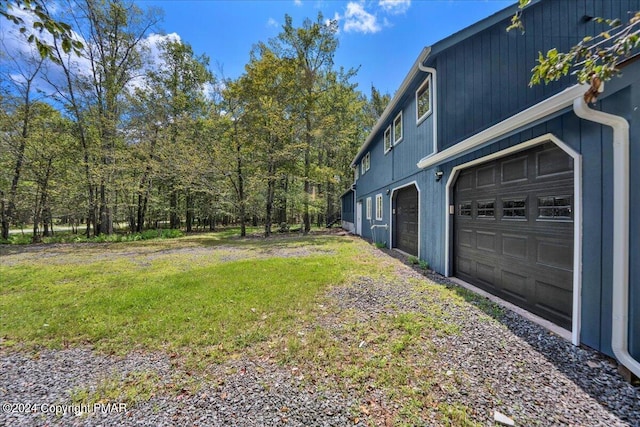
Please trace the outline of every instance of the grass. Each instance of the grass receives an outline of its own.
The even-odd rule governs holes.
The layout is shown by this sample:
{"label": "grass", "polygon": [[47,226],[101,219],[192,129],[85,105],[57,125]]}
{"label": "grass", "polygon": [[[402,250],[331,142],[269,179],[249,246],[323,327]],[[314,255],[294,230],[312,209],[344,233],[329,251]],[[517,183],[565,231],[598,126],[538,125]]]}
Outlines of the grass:
{"label": "grass", "polygon": [[[341,390],[355,390],[364,401],[371,390],[379,390],[398,407],[386,415],[396,425],[423,425],[426,413],[435,413],[444,425],[472,425],[465,407],[441,405],[432,392],[435,387],[456,388],[458,379],[433,370],[432,362],[437,349],[433,338],[460,333],[441,303],[462,304],[475,301],[468,293],[420,281],[410,282],[421,298],[415,310],[386,312],[364,322],[353,310],[341,310],[326,300],[325,292],[335,285],[353,286],[361,275],[395,284],[397,260],[376,257],[361,239],[324,235],[238,238],[236,229],[215,233],[202,233],[173,239],[107,243],[103,245],[67,245],[31,251],[18,248],[4,251],[0,261],[0,313],[1,346],[22,349],[60,348],[88,345],[101,352],[123,354],[136,350],[157,351],[180,355],[186,370],[203,373],[208,365],[242,357],[269,358],[289,367],[298,367],[314,385]],[[134,404],[160,392],[170,393],[153,372],[136,372],[123,377],[117,375],[102,379],[97,387],[76,389],[70,394],[74,403],[88,404],[119,401]],[[374,422],[368,409],[353,408],[354,416]],[[493,306],[482,301],[481,309],[495,315]],[[185,378],[172,380],[182,390]]]}
{"label": "grass", "polygon": [[[137,233],[116,233],[109,235],[105,234],[88,238],[82,234],[77,234],[69,232],[57,232],[54,236],[42,237],[42,243],[46,244],[59,243],[88,243],[86,242],[101,243],[130,242],[145,240],[175,238],[183,236],[182,231],[174,229],[158,229],[156,230],[147,230]],[[9,235],[9,239],[0,239],[0,244],[21,245],[27,245],[33,242],[32,234],[16,234]]]}

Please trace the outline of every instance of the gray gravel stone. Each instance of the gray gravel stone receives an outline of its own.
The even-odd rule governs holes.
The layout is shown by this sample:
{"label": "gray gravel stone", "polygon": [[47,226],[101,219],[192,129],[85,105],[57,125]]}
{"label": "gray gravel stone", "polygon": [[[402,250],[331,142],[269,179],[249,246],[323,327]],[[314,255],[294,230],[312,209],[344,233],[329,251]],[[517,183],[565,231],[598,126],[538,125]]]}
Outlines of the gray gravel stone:
{"label": "gray gravel stone", "polygon": [[[393,281],[365,277],[356,278],[352,284],[331,289],[324,303],[339,311],[348,310],[360,322],[375,322],[378,316],[410,311],[427,313],[437,303],[446,321],[459,326],[459,334],[435,335],[423,344],[438,350],[430,353],[437,382],[450,384],[432,389],[439,402],[466,406],[472,420],[483,425],[494,425],[493,413],[497,411],[515,420],[518,426],[640,426],[640,390],[625,382],[618,373],[616,362],[588,348],[576,347],[512,312],[501,310],[477,297],[473,297],[437,274],[417,271],[389,257],[403,258],[395,252],[381,251],[371,246],[365,250],[385,262],[392,262],[397,273]],[[371,389],[362,401],[341,390],[347,387],[320,386],[304,379],[290,367],[244,358],[206,368],[206,378],[197,378],[199,388],[180,387],[175,380],[189,376],[167,354],[135,352],[122,357],[101,355],[85,348],[63,350],[44,350],[36,354],[0,349],[0,401],[4,404],[27,404],[68,405],[79,390],[93,391],[104,381],[112,378],[123,380],[137,374],[149,374],[156,385],[154,395],[129,406],[125,412],[92,412],[79,415],[45,413],[38,409],[24,413],[0,411],[0,426],[167,426],[182,425],[207,426],[354,426],[353,408],[372,403],[386,412],[402,410],[380,390]],[[453,303],[425,290],[426,279],[459,294],[467,302]],[[327,318],[317,318],[319,327],[338,329],[341,325],[333,310],[327,310]],[[438,425],[442,422],[435,413],[429,413],[424,425]],[[281,256],[301,256],[305,249],[282,251]],[[372,420],[363,420],[354,425],[362,425]]]}

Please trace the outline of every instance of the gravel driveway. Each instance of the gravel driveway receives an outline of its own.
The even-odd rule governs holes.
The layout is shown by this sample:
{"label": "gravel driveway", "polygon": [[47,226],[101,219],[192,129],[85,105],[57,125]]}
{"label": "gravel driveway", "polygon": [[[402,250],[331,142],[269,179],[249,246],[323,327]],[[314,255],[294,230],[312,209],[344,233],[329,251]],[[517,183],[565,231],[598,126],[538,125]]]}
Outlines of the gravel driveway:
{"label": "gravel driveway", "polygon": [[[87,348],[41,351],[36,354],[1,349],[0,354],[0,400],[3,404],[0,426],[50,425],[95,426],[127,425],[134,426],[189,425],[212,426],[324,426],[389,425],[388,413],[402,410],[381,390],[358,391],[340,385],[341,378],[312,379],[294,365],[278,363],[268,357],[242,356],[218,365],[207,366],[203,371],[189,371],[174,354],[135,352],[122,357],[98,354]],[[440,403],[469,408],[464,420],[448,421],[451,425],[494,425],[494,412],[498,411],[514,420],[517,426],[640,426],[640,390],[623,381],[617,372],[615,362],[589,349],[576,347],[513,313],[496,309],[475,297],[459,305],[426,293],[424,286],[428,281],[458,289],[439,275],[424,276],[383,251],[367,247],[381,262],[392,263],[396,271],[393,278],[357,277],[351,284],[330,289],[325,297],[332,313],[316,320],[316,327],[341,330],[341,313],[356,317],[361,324],[376,322],[379,316],[405,312],[429,312],[429,305],[421,304],[426,299],[448,313],[446,321],[455,323],[460,332],[428,339],[433,352],[434,393]],[[90,407],[68,406],[81,397],[103,387],[102,395],[107,394],[109,381],[130,384],[135,392],[126,408],[115,406],[109,399],[92,402]],[[435,408],[421,425],[447,425]],[[443,386],[455,377],[455,387]]]}

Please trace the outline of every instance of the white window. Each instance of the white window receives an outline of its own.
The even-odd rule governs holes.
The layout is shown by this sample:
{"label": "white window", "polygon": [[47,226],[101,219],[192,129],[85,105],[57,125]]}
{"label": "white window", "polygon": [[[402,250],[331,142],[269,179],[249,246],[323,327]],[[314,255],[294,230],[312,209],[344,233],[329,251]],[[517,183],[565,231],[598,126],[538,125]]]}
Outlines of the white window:
{"label": "white window", "polygon": [[403,137],[402,110],[395,118],[393,122],[393,137],[394,145],[400,143]]}
{"label": "white window", "polygon": [[377,196],[376,194],[376,220],[382,220],[383,218],[383,201],[382,194],[378,194]]}
{"label": "white window", "polygon": [[361,169],[361,175],[364,175],[366,171],[365,168],[365,161],[364,157],[361,161],[361,165],[360,163]]}
{"label": "white window", "polygon": [[366,200],[366,219],[371,220],[372,216],[372,201],[371,197],[368,197]]}
{"label": "white window", "polygon": [[358,180],[359,176],[359,168],[356,166],[354,169],[354,182]]}
{"label": "white window", "polygon": [[389,151],[390,151],[392,147],[391,138],[391,126],[388,126],[384,133],[384,150],[385,154]]}
{"label": "white window", "polygon": [[429,76],[422,84],[416,92],[416,119],[418,125],[431,113],[431,100],[430,91],[431,77]]}
{"label": "white window", "polygon": [[365,165],[365,169],[367,172],[370,168],[370,152],[368,152],[365,157],[364,160]]}

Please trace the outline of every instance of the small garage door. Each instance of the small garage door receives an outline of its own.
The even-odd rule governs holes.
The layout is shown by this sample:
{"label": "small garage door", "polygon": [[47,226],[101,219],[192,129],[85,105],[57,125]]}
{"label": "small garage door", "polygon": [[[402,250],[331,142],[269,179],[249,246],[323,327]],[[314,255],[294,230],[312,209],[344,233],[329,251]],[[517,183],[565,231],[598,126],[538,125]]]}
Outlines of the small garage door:
{"label": "small garage door", "polygon": [[412,255],[418,256],[418,195],[417,188],[413,185],[399,190],[395,193],[394,202],[394,238],[393,247]]}
{"label": "small garage door", "polygon": [[456,276],[543,317],[567,329],[571,329],[573,276],[573,193],[573,159],[554,144],[548,143],[522,152],[461,171],[454,187],[455,212],[454,227],[454,271]]}

